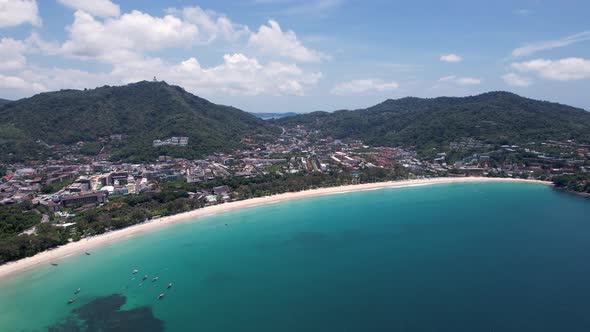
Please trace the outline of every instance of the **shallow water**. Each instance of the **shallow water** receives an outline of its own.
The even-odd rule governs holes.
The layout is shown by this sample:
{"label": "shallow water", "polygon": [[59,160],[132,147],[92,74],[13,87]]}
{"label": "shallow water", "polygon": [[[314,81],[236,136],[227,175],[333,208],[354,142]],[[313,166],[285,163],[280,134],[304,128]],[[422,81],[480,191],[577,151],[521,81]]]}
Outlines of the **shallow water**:
{"label": "shallow water", "polygon": [[[469,183],[390,189],[311,198],[230,212],[166,228],[94,249],[91,256],[77,256],[62,260],[56,268],[49,265],[0,282],[0,331],[123,331],[131,329],[142,331],[512,331],[590,331],[590,200],[558,192],[547,186],[515,183]],[[66,302],[73,297],[78,299],[70,306]],[[159,293],[166,293],[165,299],[157,300]],[[81,292],[76,296],[72,293],[80,286]]]}

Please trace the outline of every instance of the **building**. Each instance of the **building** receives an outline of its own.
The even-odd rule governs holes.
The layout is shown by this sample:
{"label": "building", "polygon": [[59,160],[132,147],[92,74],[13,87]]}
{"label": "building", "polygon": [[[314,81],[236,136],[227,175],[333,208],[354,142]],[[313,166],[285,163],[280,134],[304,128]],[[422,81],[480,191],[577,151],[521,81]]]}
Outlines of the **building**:
{"label": "building", "polygon": [[153,141],[153,146],[155,147],[171,145],[174,146],[187,146],[188,144],[189,138],[187,137],[171,137],[163,139],[159,140],[159,139]]}
{"label": "building", "polygon": [[105,192],[100,191],[100,192],[91,193],[78,195],[68,196],[63,196],[59,199],[61,199],[61,204],[66,207],[78,205],[90,204],[94,203],[99,204],[105,203],[107,195]]}
{"label": "building", "polygon": [[230,189],[227,185],[223,185],[223,186],[214,187],[213,190],[216,196],[217,195],[224,195],[229,194],[231,190]]}

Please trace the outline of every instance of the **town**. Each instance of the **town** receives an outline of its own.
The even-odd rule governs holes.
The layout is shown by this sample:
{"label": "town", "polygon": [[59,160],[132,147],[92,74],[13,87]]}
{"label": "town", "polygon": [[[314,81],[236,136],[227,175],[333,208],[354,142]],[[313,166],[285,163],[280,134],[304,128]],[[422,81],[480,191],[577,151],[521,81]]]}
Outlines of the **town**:
{"label": "town", "polygon": [[[253,194],[246,195],[226,183],[232,179],[250,180],[270,175],[281,177],[290,176],[304,177],[310,174],[323,174],[342,179],[339,183],[344,184],[397,179],[449,176],[475,176],[510,177],[549,180],[556,175],[590,172],[590,146],[570,141],[531,142],[523,145],[491,145],[469,137],[450,143],[445,151],[433,151],[422,157],[411,147],[371,147],[358,140],[342,140],[323,137],[318,131],[310,130],[301,125],[281,129],[282,133],[276,141],[263,143],[245,143],[245,148],[228,153],[214,153],[202,159],[191,160],[163,155],[149,163],[136,164],[111,162],[105,148],[93,157],[79,153],[88,142],[80,142],[71,146],[61,145],[49,146],[59,158],[42,162],[3,165],[4,172],[0,185],[0,204],[8,205],[26,202],[43,208],[50,216],[43,219],[63,227],[73,226],[69,219],[78,213],[101,206],[117,197],[142,194],[158,193],[166,183],[179,182],[193,185],[195,192],[188,192],[190,199],[199,201],[199,207],[248,198]],[[187,148],[189,137],[170,137],[155,141],[154,146],[175,145]],[[124,135],[113,135],[100,141],[106,144],[111,140],[124,140]],[[365,176],[371,172],[380,176]],[[219,184],[211,187],[208,183]]]}

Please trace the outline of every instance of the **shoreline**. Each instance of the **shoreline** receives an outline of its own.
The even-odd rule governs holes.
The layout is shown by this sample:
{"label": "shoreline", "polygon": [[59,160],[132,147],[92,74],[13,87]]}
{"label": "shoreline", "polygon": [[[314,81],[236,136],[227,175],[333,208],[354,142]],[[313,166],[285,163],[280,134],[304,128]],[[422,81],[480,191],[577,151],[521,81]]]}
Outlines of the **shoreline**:
{"label": "shoreline", "polygon": [[64,258],[85,253],[87,251],[110,243],[181,222],[192,221],[216,214],[248,208],[294,200],[327,195],[393,188],[398,188],[440,184],[465,183],[505,182],[542,184],[552,186],[552,183],[547,181],[506,178],[466,177],[445,177],[437,178],[393,181],[321,188],[295,192],[290,192],[274,195],[254,198],[215,205],[173,215],[159,218],[124,228],[66,244],[37,254],[26,258],[0,265],[0,282],[19,273],[44,265],[56,262]]}

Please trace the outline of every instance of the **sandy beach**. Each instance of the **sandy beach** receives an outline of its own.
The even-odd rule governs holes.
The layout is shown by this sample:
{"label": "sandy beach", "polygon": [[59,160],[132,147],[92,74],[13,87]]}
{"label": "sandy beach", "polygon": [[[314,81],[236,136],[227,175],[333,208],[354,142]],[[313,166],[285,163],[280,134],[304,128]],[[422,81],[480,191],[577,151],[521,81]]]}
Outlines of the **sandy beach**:
{"label": "sandy beach", "polygon": [[4,279],[30,269],[52,263],[59,263],[60,259],[74,255],[79,255],[98,247],[115,241],[177,223],[196,220],[202,217],[239,209],[317,196],[371,190],[426,185],[454,183],[483,182],[512,182],[535,183],[548,185],[552,183],[544,181],[504,178],[462,177],[460,178],[441,178],[395,181],[353,185],[316,189],[298,192],[287,193],[232,202],[207,207],[171,216],[164,217],[152,220],[123,229],[114,231],[61,246],[18,261],[8,263],[0,266],[0,279]]}

